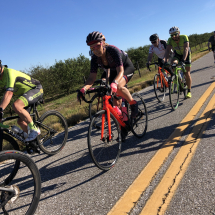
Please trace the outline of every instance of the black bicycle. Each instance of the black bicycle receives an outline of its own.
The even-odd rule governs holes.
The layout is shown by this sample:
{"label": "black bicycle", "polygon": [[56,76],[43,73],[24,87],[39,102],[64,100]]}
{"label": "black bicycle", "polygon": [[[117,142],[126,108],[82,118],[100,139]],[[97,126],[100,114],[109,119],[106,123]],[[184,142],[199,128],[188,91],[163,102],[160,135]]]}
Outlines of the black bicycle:
{"label": "black bicycle", "polygon": [[17,133],[12,130],[10,126],[8,126],[1,124],[4,122],[19,118],[19,116],[13,116],[2,119],[2,123],[0,124],[0,151],[5,150],[20,150],[20,147],[15,139],[16,139],[23,143],[26,147],[26,149],[29,154],[36,153],[40,153],[40,150],[49,155],[53,155],[61,151],[65,145],[68,137],[68,126],[65,118],[58,112],[54,110],[46,111],[40,118],[37,110],[37,106],[43,103],[43,100],[41,100],[31,105],[30,113],[32,111],[31,115],[33,119],[35,125],[40,128],[41,134],[35,140],[27,142],[25,140],[24,133]]}
{"label": "black bicycle", "polygon": [[[9,214],[30,215],[34,214],[37,208],[40,199],[41,189],[41,179],[39,171],[36,165],[32,159],[27,155],[19,151],[15,151],[4,151],[0,152],[0,214],[8,215]],[[20,164],[20,168],[14,173],[14,166],[18,161]]]}

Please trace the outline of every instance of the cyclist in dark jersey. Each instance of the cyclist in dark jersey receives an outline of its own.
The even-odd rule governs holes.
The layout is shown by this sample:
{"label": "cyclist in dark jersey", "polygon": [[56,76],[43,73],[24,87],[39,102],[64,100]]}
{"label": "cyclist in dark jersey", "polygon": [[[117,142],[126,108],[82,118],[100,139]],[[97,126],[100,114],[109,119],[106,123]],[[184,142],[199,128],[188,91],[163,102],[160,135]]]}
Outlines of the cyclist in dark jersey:
{"label": "cyclist in dark jersey", "polygon": [[[87,36],[86,42],[90,47],[93,53],[91,60],[91,66],[90,75],[87,80],[84,87],[80,90],[83,95],[93,84],[96,79],[97,74],[97,70],[100,66],[103,70],[110,71],[109,83],[112,90],[112,93],[116,93],[120,96],[124,97],[129,103],[132,111],[131,116],[134,117],[138,114],[138,105],[136,101],[132,97],[128,90],[125,86],[132,77],[134,73],[135,69],[131,61],[128,57],[127,53],[126,53],[114,46],[106,44],[104,35],[98,31],[94,31]],[[105,75],[103,73],[103,78]]]}
{"label": "cyclist in dark jersey", "polygon": [[208,49],[210,52],[210,46],[211,44],[211,48],[213,53],[214,59],[214,64],[215,62],[215,32],[214,30],[214,35],[209,38],[208,43]]}
{"label": "cyclist in dark jersey", "polygon": [[13,95],[19,96],[19,98],[15,101],[13,105],[13,109],[20,117],[17,122],[20,126],[24,132],[28,132],[28,136],[25,141],[31,141],[35,139],[40,133],[40,129],[35,126],[31,117],[29,113],[29,108],[28,106],[33,104],[43,97],[43,91],[42,86],[38,80],[32,78],[28,75],[19,71],[7,68],[3,66],[0,61],[0,87],[4,88],[6,91],[0,103],[0,123],[3,116],[3,112],[10,102]]}

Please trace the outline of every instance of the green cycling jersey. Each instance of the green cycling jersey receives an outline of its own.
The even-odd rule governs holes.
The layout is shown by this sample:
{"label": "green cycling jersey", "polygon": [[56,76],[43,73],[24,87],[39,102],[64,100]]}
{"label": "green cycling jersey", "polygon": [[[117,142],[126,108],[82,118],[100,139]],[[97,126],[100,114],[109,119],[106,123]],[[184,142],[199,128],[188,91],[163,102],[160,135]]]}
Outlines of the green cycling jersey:
{"label": "green cycling jersey", "polygon": [[184,51],[184,43],[189,42],[189,40],[187,36],[188,35],[179,35],[180,38],[179,43],[177,43],[170,37],[167,42],[167,45],[171,45],[173,49],[177,54],[182,55],[183,55]]}
{"label": "green cycling jersey", "polygon": [[22,95],[32,89],[34,89],[41,83],[37,80],[32,78],[28,75],[22,72],[12,69],[8,68],[4,68],[3,77],[1,81],[0,79],[0,87],[3,88],[1,87],[5,88],[6,91],[13,91],[14,95]]}

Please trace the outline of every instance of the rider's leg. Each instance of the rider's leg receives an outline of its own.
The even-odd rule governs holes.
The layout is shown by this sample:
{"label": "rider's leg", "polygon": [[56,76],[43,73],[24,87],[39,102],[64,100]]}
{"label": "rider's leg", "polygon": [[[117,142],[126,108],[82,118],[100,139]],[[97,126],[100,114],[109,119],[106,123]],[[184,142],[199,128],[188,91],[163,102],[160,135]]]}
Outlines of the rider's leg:
{"label": "rider's leg", "polygon": [[24,132],[25,130],[26,134],[28,132],[27,125],[32,122],[32,119],[29,113],[24,109],[25,105],[23,101],[19,99],[18,99],[14,102],[13,107],[13,109],[19,116],[20,117],[17,122]]}
{"label": "rider's leg", "polygon": [[192,89],[191,88],[192,81],[190,73],[191,67],[185,67],[186,71],[185,75],[186,79],[186,83],[188,87],[188,89]]}
{"label": "rider's leg", "polygon": [[129,91],[125,86],[127,82],[126,79],[126,77],[123,77],[118,84],[117,89],[117,94],[121,96],[125,99],[126,99],[129,104],[130,104],[131,110],[131,117],[133,118],[137,116],[138,112],[138,105],[136,101],[134,100],[133,99]]}
{"label": "rider's leg", "polygon": [[117,94],[123,97],[124,98],[130,103],[133,99],[128,89],[125,87],[126,83],[126,79],[123,77],[122,77],[118,84],[117,89]]}

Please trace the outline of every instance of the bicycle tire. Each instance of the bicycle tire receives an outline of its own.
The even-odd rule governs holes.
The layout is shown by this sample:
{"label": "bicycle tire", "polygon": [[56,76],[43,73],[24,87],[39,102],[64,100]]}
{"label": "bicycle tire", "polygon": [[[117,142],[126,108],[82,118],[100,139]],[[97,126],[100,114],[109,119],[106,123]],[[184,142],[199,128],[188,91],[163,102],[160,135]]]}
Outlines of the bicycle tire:
{"label": "bicycle tire", "polygon": [[139,94],[140,93],[135,93],[131,95],[133,96],[132,97],[136,102],[137,100],[138,106],[138,114],[135,119],[130,117],[131,123],[131,130],[134,135],[139,138],[142,138],[146,133],[148,125],[148,117],[147,108],[145,103],[143,99]]}
{"label": "bicycle tire", "polygon": [[115,117],[110,113],[111,123],[112,138],[113,138],[111,142],[108,142],[109,135],[108,134],[107,119],[104,126],[104,138],[105,139],[101,140],[101,124],[102,114],[105,114],[105,118],[107,118],[106,111],[102,110],[95,114],[95,115],[90,123],[88,133],[88,147],[90,155],[95,165],[100,169],[106,171],[112,168],[116,163],[119,157],[121,150],[121,146],[122,142],[121,137],[121,132],[119,126],[119,124]]}
{"label": "bicycle tire", "polygon": [[176,110],[179,104],[180,87],[179,85],[178,78],[179,77],[175,76],[171,78],[173,79],[172,80],[169,87],[169,97],[171,106],[173,110]]}
{"label": "bicycle tire", "polygon": [[91,121],[95,114],[96,113],[99,111],[103,109],[102,98],[103,97],[100,97],[100,101],[99,104],[97,100],[96,103],[93,103],[94,101],[93,102],[89,104],[89,115],[90,121]]}
{"label": "bicycle tire", "polygon": [[154,89],[155,95],[159,102],[163,102],[165,98],[166,88],[165,84],[164,83],[162,79],[162,83],[163,82],[161,87],[161,79],[159,74],[156,74],[154,77]]}
{"label": "bicycle tire", "polygon": [[[3,140],[2,151],[11,150],[15,150],[20,151],[19,146],[15,139],[13,138],[9,135],[5,133],[3,133]],[[0,183],[0,187],[2,185],[8,185],[12,180],[15,176],[20,166],[20,162],[18,161],[17,161],[14,163],[14,167],[10,175],[5,179],[4,184],[1,184],[2,182]]]}
{"label": "bicycle tire", "polygon": [[[22,163],[22,168],[20,168],[16,176],[15,180],[11,181],[10,186],[6,186],[6,188],[10,188],[17,192],[16,193],[15,197],[11,198],[12,203],[7,201],[6,205],[2,209],[10,213],[8,214],[19,214],[32,215],[36,211],[40,199],[41,191],[41,179],[39,171],[36,165],[32,159],[27,155],[19,151],[11,150],[9,151],[2,151],[0,154],[0,164],[1,162],[0,169],[1,169],[0,174],[0,178],[3,178],[10,170],[10,161],[14,159]],[[9,192],[6,191],[0,191],[0,202],[2,202]],[[18,195],[20,191],[20,195]]]}
{"label": "bicycle tire", "polygon": [[40,128],[41,133],[37,138],[38,144],[40,148],[43,152],[47,154],[52,155],[56,154],[62,150],[66,143],[68,136],[68,126],[66,120],[59,112],[52,110],[44,113],[38,120],[39,121],[34,123]]}
{"label": "bicycle tire", "polygon": [[186,97],[188,89],[186,82],[186,79],[184,73],[181,71],[180,71],[182,79],[181,83],[180,84],[182,93],[183,91],[184,97]]}

